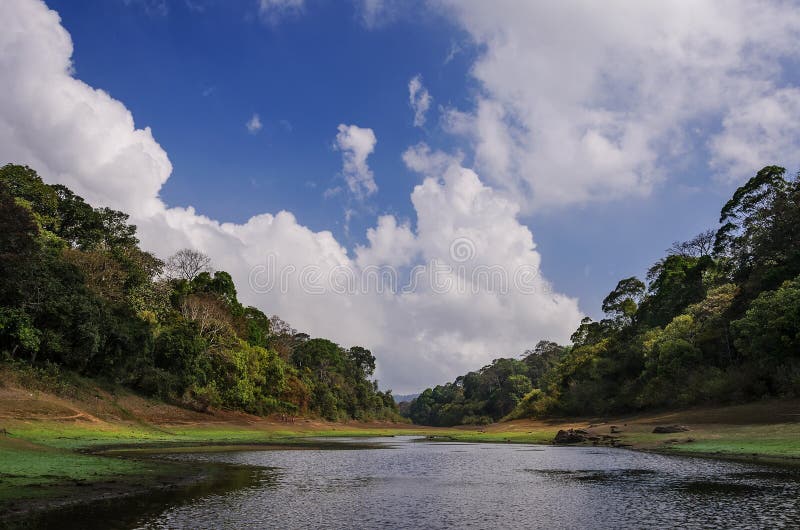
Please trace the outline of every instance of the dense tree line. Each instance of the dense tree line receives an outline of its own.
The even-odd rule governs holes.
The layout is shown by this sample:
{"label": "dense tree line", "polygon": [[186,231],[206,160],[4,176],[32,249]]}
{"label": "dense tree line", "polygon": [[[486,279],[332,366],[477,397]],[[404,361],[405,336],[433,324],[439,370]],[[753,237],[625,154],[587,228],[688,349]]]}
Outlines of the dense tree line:
{"label": "dense tree line", "polygon": [[767,166],[741,187],[722,208],[719,228],[702,233],[688,242],[676,243],[648,270],[645,282],[635,277],[623,279],[601,304],[606,318],[596,322],[585,317],[566,347],[542,342],[533,352],[526,352],[522,360],[498,359],[485,368],[458,378],[455,382],[425,390],[408,408],[408,415],[417,423],[444,425],[533,416],[601,414],[657,407],[672,407],[711,402],[737,402],[769,396],[800,396],[800,178],[787,179],[783,167]]}
{"label": "dense tree line", "polygon": [[135,226],[130,225],[126,214],[106,208],[94,208],[64,186],[45,184],[32,168],[7,164],[0,171],[0,354],[5,362],[54,367],[126,385],[141,392],[197,409],[230,408],[260,414],[279,413],[320,415],[331,420],[397,418],[397,409],[390,391],[381,392],[372,378],[376,360],[369,350],[356,346],[346,349],[328,340],[299,333],[277,317],[269,318],[257,308],[242,306],[229,273],[212,270],[209,258],[198,251],[183,249],[165,262],[139,248]]}

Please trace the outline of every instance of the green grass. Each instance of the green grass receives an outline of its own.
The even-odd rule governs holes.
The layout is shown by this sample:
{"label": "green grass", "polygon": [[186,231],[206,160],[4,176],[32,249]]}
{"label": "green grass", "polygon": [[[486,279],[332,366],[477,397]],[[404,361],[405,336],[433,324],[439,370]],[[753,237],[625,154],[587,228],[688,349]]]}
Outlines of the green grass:
{"label": "green grass", "polygon": [[432,436],[437,439],[463,442],[484,443],[516,443],[547,444],[551,443],[558,429],[554,430],[542,430],[527,432],[520,432],[516,431],[504,432],[500,431],[492,432],[466,431],[447,431],[428,433],[425,435]]}
{"label": "green grass", "polygon": [[161,443],[178,444],[183,443],[194,444],[206,442],[213,443],[227,442],[236,443],[253,443],[295,440],[308,437],[365,437],[388,436],[408,434],[423,434],[428,431],[421,429],[352,429],[342,428],[321,430],[283,429],[269,430],[249,428],[242,426],[210,427],[206,426],[163,429],[152,429],[127,425],[101,428],[81,425],[41,422],[16,426],[11,430],[14,437],[45,446],[62,449],[88,449],[98,446],[109,446],[127,444],[146,444]]}
{"label": "green grass", "polygon": [[83,486],[107,482],[129,482],[138,486],[146,486],[181,470],[143,459],[127,459],[97,454],[90,452],[134,445],[143,448],[142,453],[193,450],[235,450],[246,444],[278,444],[282,446],[307,446],[309,437],[321,438],[342,437],[368,437],[412,433],[420,430],[364,429],[333,428],[321,431],[297,429],[266,430],[237,426],[205,426],[163,429],[127,424],[97,426],[44,421],[18,423],[8,428],[10,435],[0,437],[0,504],[24,500],[80,494]]}
{"label": "green grass", "polygon": [[62,450],[33,447],[29,448],[3,444],[0,449],[0,501],[34,498],[59,494],[67,486],[80,486],[84,483],[117,480],[124,477],[136,478],[137,482],[149,479],[162,471],[152,463],[76,453]]}
{"label": "green grass", "polygon": [[786,458],[800,458],[800,424],[796,423],[762,426],[740,426],[712,431],[699,431],[692,442],[671,446],[671,450],[687,453],[700,454],[714,454],[736,456],[760,456]]}

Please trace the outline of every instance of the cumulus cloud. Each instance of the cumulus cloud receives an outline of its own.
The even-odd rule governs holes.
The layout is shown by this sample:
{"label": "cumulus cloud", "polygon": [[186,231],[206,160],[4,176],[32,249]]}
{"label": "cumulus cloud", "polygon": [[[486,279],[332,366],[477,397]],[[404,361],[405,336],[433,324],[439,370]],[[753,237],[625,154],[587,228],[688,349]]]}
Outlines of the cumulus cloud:
{"label": "cumulus cloud", "polygon": [[[541,337],[565,341],[581,316],[575,300],[552,292],[539,272],[540,259],[530,231],[517,221],[518,205],[483,184],[475,172],[462,166],[459,157],[442,154],[421,144],[405,155],[406,162],[425,177],[411,195],[416,217],[414,223],[383,215],[367,234],[367,244],[354,249],[352,258],[329,231],[314,231],[302,225],[291,212],[263,213],[242,224],[218,222],[188,207],[169,207],[158,196],[173,167],[149,129],[136,128],[132,115],[121,102],[75,78],[71,64],[72,44],[57,15],[38,0],[6,0],[0,4],[0,16],[8,28],[0,34],[0,150],[0,160],[32,165],[47,181],[65,184],[95,204],[125,210],[138,227],[143,246],[163,257],[182,247],[194,247],[211,255],[216,267],[232,273],[243,302],[277,314],[312,335],[329,337],[347,346],[357,343],[372,349],[378,357],[378,378],[402,393],[447,380],[503,354],[519,352]],[[369,174],[365,159],[375,146],[373,131],[352,126],[340,126],[341,149],[354,175]],[[381,291],[370,289],[373,270],[393,269],[409,288]],[[488,282],[499,266],[522,288],[472,290]],[[323,280],[347,270],[355,280],[347,289]],[[433,265],[443,272],[439,278],[416,274]],[[369,190],[361,178],[357,185]]]}
{"label": "cumulus cloud", "polygon": [[444,173],[448,167],[456,164],[461,165],[464,156],[460,153],[453,155],[438,151],[433,151],[426,143],[422,142],[409,148],[403,153],[402,158],[408,168],[418,173],[428,176],[434,176]]}
{"label": "cumulus cloud", "polygon": [[429,110],[432,100],[430,93],[422,84],[421,76],[417,75],[409,81],[408,89],[409,91],[409,103],[414,113],[414,117],[413,122],[415,127],[421,127],[425,124],[427,111]]}
{"label": "cumulus cloud", "polygon": [[259,114],[254,113],[248,121],[246,122],[245,126],[250,134],[257,134],[263,127]]}
{"label": "cumulus cloud", "polygon": [[[414,290],[391,298],[389,304],[394,326],[408,331],[385,336],[395,345],[390,348],[388,342],[382,347],[391,351],[415,353],[407,356],[386,360],[402,380],[412,381],[424,371],[430,371],[433,380],[449,379],[453,374],[476,368],[489,360],[530,346],[530,336],[565,341],[581,317],[576,300],[554,293],[540,272],[541,255],[536,251],[531,231],[517,220],[519,206],[482,183],[477,174],[459,163],[458,158],[418,149],[414,157],[431,157],[436,160],[414,166],[433,170],[435,174],[423,172],[424,180],[414,190],[411,197],[417,217],[415,229],[386,215],[368,235],[369,246],[356,249],[356,261],[362,266],[384,264],[397,266],[426,264],[426,274],[420,276]],[[435,282],[430,272],[434,269],[444,272]],[[507,289],[503,290],[503,279],[508,281]],[[444,159],[449,162],[440,173]]]}
{"label": "cumulus cloud", "polygon": [[[743,0],[696,2],[642,2],[634,0],[616,0],[598,5],[577,0],[556,3],[470,0],[431,0],[431,4],[445,10],[467,31],[482,51],[470,71],[482,89],[473,108],[457,111],[448,123],[473,141],[478,169],[492,183],[523,200],[527,210],[648,194],[667,175],[670,164],[689,154],[701,155],[723,173],[750,174],[765,163],[795,163],[788,146],[797,146],[795,130],[790,125],[800,119],[792,91],[786,91],[787,70],[799,60],[800,12],[792,2],[770,1],[754,3]],[[731,154],[739,140],[751,141],[759,125],[770,132],[741,154]],[[697,140],[690,132],[699,124],[705,128],[704,136],[720,136],[709,143]],[[779,108],[788,115],[756,118],[757,109],[775,113]]]}
{"label": "cumulus cloud", "polygon": [[339,124],[334,147],[342,152],[342,159],[343,163],[342,174],[350,190],[358,199],[375,193],[378,189],[372,170],[368,167],[367,158],[374,150],[377,139],[372,129],[359,127],[355,125]]}

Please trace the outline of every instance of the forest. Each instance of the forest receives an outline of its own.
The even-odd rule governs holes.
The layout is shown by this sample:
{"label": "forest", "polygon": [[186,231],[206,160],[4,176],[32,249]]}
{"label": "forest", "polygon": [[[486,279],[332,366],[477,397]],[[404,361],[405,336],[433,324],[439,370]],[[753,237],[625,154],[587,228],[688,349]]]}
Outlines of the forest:
{"label": "forest", "polygon": [[718,228],[705,231],[689,241],[674,243],[648,271],[644,280],[634,277],[622,279],[601,303],[605,317],[597,322],[585,317],[566,346],[544,341],[518,358],[501,358],[450,383],[427,389],[411,402],[403,404],[403,412],[416,423],[440,426],[489,423],[497,420],[532,417],[596,415],[692,405],[739,403],[767,397],[800,396],[800,177],[787,178],[784,168],[768,165],[737,190],[721,210]]}
{"label": "forest", "polygon": [[[312,414],[332,420],[401,419],[391,391],[380,391],[373,377],[376,357],[360,346],[344,348],[331,341],[297,332],[287,322],[240,303],[230,274],[214,269],[209,257],[193,249],[179,249],[164,262],[141,248],[126,214],[106,208],[95,208],[64,186],[45,184],[33,169],[9,164],[0,169],[0,357],[5,364],[42,371],[72,373],[124,386],[153,397],[198,410],[221,408],[260,414]],[[712,403],[737,403],[771,396],[800,396],[800,178],[787,178],[783,167],[767,166],[737,190],[721,210],[719,226],[685,242],[675,242],[647,272],[645,279],[623,278],[601,303],[605,317],[597,322],[585,317],[567,346],[544,340],[517,358],[501,358],[450,383],[427,389],[401,409],[415,423],[430,425],[484,424],[503,419],[601,414]]]}
{"label": "forest", "polygon": [[336,421],[381,419],[402,420],[390,391],[382,392],[372,378],[376,360],[370,351],[357,345],[346,349],[324,338],[312,338],[293,329],[288,323],[239,302],[231,275],[214,269],[209,257],[193,249],[179,249],[165,262],[140,248],[135,226],[130,225],[126,214],[106,208],[95,208],[63,185],[47,185],[32,168],[10,164],[0,168],[0,360],[9,366],[51,374],[79,374],[200,411],[221,408],[258,414],[313,415]]}

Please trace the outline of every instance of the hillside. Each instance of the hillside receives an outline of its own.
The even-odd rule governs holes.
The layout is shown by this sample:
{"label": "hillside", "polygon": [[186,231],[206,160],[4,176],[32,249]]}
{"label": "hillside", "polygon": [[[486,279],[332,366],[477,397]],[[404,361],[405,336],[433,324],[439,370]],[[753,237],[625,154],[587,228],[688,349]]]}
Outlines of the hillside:
{"label": "hillside", "polygon": [[408,416],[417,423],[432,425],[484,424],[503,419],[613,415],[704,405],[722,405],[800,396],[800,176],[787,177],[784,168],[768,165],[735,191],[720,210],[719,226],[684,242],[675,242],[647,272],[644,282],[636,277],[622,278],[601,304],[606,317],[596,322],[586,317],[572,335],[568,345],[543,340],[517,357],[496,359],[489,365],[422,392],[408,407]]}
{"label": "hillside", "polygon": [[102,207],[94,207],[63,185],[47,185],[32,168],[10,164],[0,168],[0,361],[56,375],[62,370],[116,383],[145,395],[196,410],[227,409],[257,414],[312,415],[332,420],[398,419],[397,408],[390,391],[381,391],[373,377],[376,360],[371,351],[359,346],[343,347],[327,339],[299,332],[276,315],[269,317],[258,308],[241,304],[231,274],[216,269],[208,256],[191,248],[178,249],[165,261],[139,247],[136,227],[128,223],[128,214]]}

